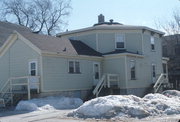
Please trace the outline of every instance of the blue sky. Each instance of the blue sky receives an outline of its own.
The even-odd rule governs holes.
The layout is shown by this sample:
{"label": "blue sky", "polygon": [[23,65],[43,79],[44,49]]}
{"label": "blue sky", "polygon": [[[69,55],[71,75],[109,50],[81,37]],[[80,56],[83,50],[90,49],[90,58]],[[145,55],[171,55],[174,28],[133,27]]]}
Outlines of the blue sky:
{"label": "blue sky", "polygon": [[79,28],[89,27],[96,23],[97,23],[97,16],[102,13],[105,17],[105,20],[108,21],[111,19],[115,20],[114,21],[129,25],[142,25],[154,28],[156,28],[155,23],[156,20],[160,20],[163,22],[166,20],[170,20],[171,18],[172,12],[177,9],[179,9],[180,11],[180,1],[178,0],[72,0],[72,8],[73,8],[70,16],[68,19],[68,26],[66,27],[68,30],[81,29]]}

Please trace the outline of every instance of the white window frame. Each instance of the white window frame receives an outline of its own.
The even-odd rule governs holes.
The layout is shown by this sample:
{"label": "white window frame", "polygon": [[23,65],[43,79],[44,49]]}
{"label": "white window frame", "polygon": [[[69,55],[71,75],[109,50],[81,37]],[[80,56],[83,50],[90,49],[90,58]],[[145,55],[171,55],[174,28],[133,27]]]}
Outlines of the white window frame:
{"label": "white window frame", "polygon": [[[136,80],[136,61],[134,60],[130,60],[130,78],[132,80]],[[131,64],[133,61],[135,68],[134,70],[135,74],[135,78],[132,78],[131,75],[132,77],[131,72]]]}
{"label": "white window frame", "polygon": [[[155,38],[156,37],[152,36],[150,38],[150,42],[151,46],[150,44],[151,50],[151,51],[155,51]],[[154,49],[152,49],[152,45],[154,45]]]}
{"label": "white window frame", "polygon": [[[81,63],[79,60],[68,60],[68,73],[71,74],[81,74]],[[71,72],[70,73],[69,67],[69,62],[73,62],[73,70],[75,71]],[[79,70],[80,72],[76,72],[76,69],[75,62],[79,62]]]}
{"label": "white window frame", "polygon": [[37,60],[31,60],[33,61],[29,61],[29,75],[31,75],[31,64],[34,63],[35,63],[35,68],[36,72],[35,76],[39,75],[38,74],[38,65]]}
{"label": "white window frame", "polygon": [[[115,49],[126,49],[125,36],[125,34],[122,34],[118,33],[120,34],[115,34]],[[122,36],[123,38],[124,44],[124,48],[117,48],[117,42],[121,42],[117,40],[118,35],[119,36]]]}

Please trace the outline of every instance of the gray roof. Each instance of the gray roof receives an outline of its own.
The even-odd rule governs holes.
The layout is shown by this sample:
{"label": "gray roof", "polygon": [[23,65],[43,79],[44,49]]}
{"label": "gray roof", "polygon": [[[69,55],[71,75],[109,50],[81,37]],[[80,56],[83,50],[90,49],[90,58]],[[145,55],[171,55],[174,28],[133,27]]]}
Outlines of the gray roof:
{"label": "gray roof", "polygon": [[81,29],[74,30],[65,32],[63,32],[56,35],[58,36],[70,34],[82,32],[96,30],[148,30],[162,35],[165,34],[165,33],[158,30],[153,29],[145,26],[134,26],[130,25],[114,24],[111,25],[107,24],[103,24],[95,26],[94,26]]}
{"label": "gray roof", "polygon": [[101,56],[101,54],[93,49],[82,42],[77,40],[70,40],[66,38],[61,38],[52,36],[36,34],[35,33],[23,32],[19,32],[21,35],[27,39],[41,50],[44,51],[50,52],[54,52],[59,54],[68,55],[79,55],[96,56]]}
{"label": "gray roof", "polygon": [[2,46],[9,36],[11,34],[12,34],[14,30],[18,31],[19,32],[24,31],[31,32],[31,30],[29,28],[15,24],[7,22],[1,22],[0,20],[0,48]]}
{"label": "gray roof", "polygon": [[85,44],[79,41],[71,40],[70,40],[63,38],[56,37],[44,35],[32,33],[32,32],[29,28],[15,24],[7,22],[1,22],[0,20],[0,48],[11,34],[15,31],[16,31],[19,33],[42,51],[53,52],[60,54],[69,55],[80,55],[97,56],[101,56],[101,54],[97,52]]}

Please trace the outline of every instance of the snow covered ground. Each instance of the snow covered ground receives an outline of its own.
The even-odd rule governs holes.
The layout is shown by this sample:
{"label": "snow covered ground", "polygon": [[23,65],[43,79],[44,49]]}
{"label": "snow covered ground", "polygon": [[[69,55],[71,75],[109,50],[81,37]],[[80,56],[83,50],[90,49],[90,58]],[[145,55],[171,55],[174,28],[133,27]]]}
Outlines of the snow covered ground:
{"label": "snow covered ground", "polygon": [[60,121],[65,122],[65,121],[69,122],[84,121],[120,121],[127,122],[131,121],[136,122],[142,121],[143,122],[178,122],[180,119],[180,91],[171,90],[170,91],[166,91],[162,94],[149,94],[141,98],[131,95],[111,95],[103,97],[96,98],[86,102],[83,104],[82,100],[77,98],[57,97],[50,97],[37,99],[33,99],[28,101],[20,101],[16,107],[14,111],[0,111],[0,122],[20,122],[18,121],[25,122],[30,121],[45,122],[43,121],[49,122]]}
{"label": "snow covered ground", "polygon": [[138,118],[142,118],[152,116],[159,116],[168,115],[179,114],[180,117],[180,91],[170,90],[166,91],[162,94],[157,94],[159,93],[153,94],[149,94],[145,96],[142,98],[132,95],[111,95],[103,97],[96,98],[86,102],[81,106],[68,114],[70,116],[78,117],[83,118],[118,118],[127,117],[127,118],[131,117]]}
{"label": "snow covered ground", "polygon": [[64,109],[73,109],[78,107],[83,104],[83,101],[81,99],[77,98],[71,98],[59,96],[55,96],[57,97],[50,97],[34,99],[29,100],[25,101],[20,101],[16,107],[15,110],[24,111],[36,111],[40,110],[39,111],[47,110]]}

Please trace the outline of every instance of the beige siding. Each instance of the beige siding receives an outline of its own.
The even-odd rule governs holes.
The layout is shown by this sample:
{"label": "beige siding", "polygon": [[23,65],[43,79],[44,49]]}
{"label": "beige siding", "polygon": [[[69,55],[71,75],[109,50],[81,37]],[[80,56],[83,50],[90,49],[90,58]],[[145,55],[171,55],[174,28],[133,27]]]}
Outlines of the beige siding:
{"label": "beige siding", "polygon": [[[144,58],[129,57],[128,55],[127,60],[127,77],[128,75],[127,84],[127,88],[138,88],[149,87],[152,82],[151,79],[151,72],[150,67],[151,69],[151,65],[150,65],[146,62],[144,62]],[[135,70],[136,78],[135,80],[131,80],[130,65],[130,61],[133,60],[135,61]]]}
{"label": "beige siding", "polygon": [[118,74],[120,78],[120,88],[126,88],[126,73],[125,62],[125,58],[123,55],[122,57],[116,58],[108,58],[103,61],[103,72],[106,73],[114,74]]}
{"label": "beige siding", "polygon": [[[15,42],[9,49],[1,58],[0,56],[0,78],[1,82],[0,85],[2,88],[2,85],[6,82],[8,78],[12,77],[27,76],[29,75],[28,71],[29,65],[28,66],[29,61],[36,59],[39,64],[39,59],[40,55],[37,53],[31,48],[22,41],[20,40],[16,40]],[[38,75],[40,75],[40,65],[38,65]]]}
{"label": "beige siding", "polygon": [[98,33],[98,51],[102,53],[105,53],[110,52],[115,50],[115,33]]}
{"label": "beige siding", "polygon": [[[145,57],[144,62],[148,64],[147,65],[151,66],[152,63],[156,64],[156,71],[157,75],[160,75],[162,72],[162,52],[161,39],[157,37],[155,37],[155,51],[151,51],[150,35],[151,34],[144,34],[144,48],[145,46],[144,53]],[[149,70],[151,70],[150,68]]]}
{"label": "beige siding", "polygon": [[21,76],[25,76],[29,75],[28,69],[29,67],[28,63],[33,60],[37,60],[38,64],[39,68],[38,66],[38,75],[40,75],[40,66],[39,64],[40,60],[39,62],[40,56],[36,53],[38,52],[36,52],[22,41],[18,40],[11,46],[11,47],[9,51],[10,51],[10,76],[13,77]]}
{"label": "beige siding", "polygon": [[95,61],[85,60],[76,60],[80,62],[81,74],[69,74],[68,71],[68,61],[74,59],[63,58],[59,57],[43,56],[43,77],[44,81],[43,85],[44,89],[44,92],[51,91],[61,91],[76,90],[91,89],[93,84],[93,62]]}
{"label": "beige siding", "polygon": [[142,35],[139,33],[126,33],[125,36],[125,43],[127,51],[133,52],[136,53],[142,54]]}

